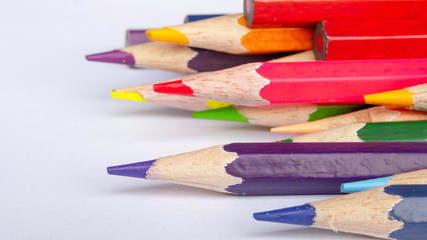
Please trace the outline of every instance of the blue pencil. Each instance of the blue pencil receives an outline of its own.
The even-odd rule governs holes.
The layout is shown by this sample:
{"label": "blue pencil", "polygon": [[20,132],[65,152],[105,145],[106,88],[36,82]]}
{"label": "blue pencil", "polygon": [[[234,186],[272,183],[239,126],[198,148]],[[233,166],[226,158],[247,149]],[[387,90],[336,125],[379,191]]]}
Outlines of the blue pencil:
{"label": "blue pencil", "polygon": [[385,239],[408,240],[427,240],[427,185],[391,185],[384,187],[374,188],[366,191],[355,193],[332,199],[325,200],[294,207],[265,212],[255,213],[253,217],[257,220],[301,225],[366,235]]}
{"label": "blue pencil", "polygon": [[391,176],[366,180],[359,181],[346,183],[341,184],[341,193],[353,193],[363,191],[368,189],[390,185],[404,185],[409,184],[413,185],[418,184],[427,184],[427,169],[422,169],[424,170],[413,171],[405,173],[397,174]]}

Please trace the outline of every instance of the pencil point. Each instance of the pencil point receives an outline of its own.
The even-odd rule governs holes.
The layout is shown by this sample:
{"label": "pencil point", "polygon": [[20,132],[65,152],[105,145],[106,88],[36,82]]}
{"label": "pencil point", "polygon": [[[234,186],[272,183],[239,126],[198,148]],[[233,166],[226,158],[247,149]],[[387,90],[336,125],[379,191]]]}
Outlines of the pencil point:
{"label": "pencil point", "polygon": [[385,186],[387,183],[391,178],[391,175],[390,177],[386,177],[373,179],[348,183],[342,183],[340,189],[342,193],[353,193],[362,191],[377,187]]}
{"label": "pencil point", "polygon": [[167,27],[163,27],[165,28],[148,30],[147,29],[146,33],[149,39],[153,41],[158,41],[169,42],[179,44],[187,45],[189,44],[189,40],[188,39],[185,35],[178,31],[174,29]]}
{"label": "pencil point", "polygon": [[317,132],[322,130],[320,124],[317,123],[319,122],[314,121],[312,122],[308,122],[295,124],[279,127],[271,128],[270,131],[276,133],[299,134],[306,133],[310,133]]}
{"label": "pencil point", "polygon": [[177,95],[194,96],[193,94],[193,90],[182,82],[181,80],[176,80],[176,81],[154,84],[153,86],[153,90],[158,93],[173,94]]}
{"label": "pencil point", "polygon": [[412,106],[413,102],[412,98],[413,94],[407,90],[405,89],[399,89],[401,90],[397,90],[379,93],[366,95],[365,94],[364,99],[367,104],[380,105],[385,105],[401,107],[408,107]]}
{"label": "pencil point", "polygon": [[311,226],[314,222],[314,219],[316,215],[314,207],[308,204],[304,205],[276,210],[271,211],[255,213],[253,215],[254,218],[259,221],[263,221],[283,223],[290,224],[307,226]]}
{"label": "pencil point", "polygon": [[117,90],[113,90],[111,94],[111,95],[113,98],[129,100],[135,101],[139,101],[146,102],[146,101],[147,100],[143,99],[143,96],[136,92],[130,92],[126,91],[118,92]]}
{"label": "pencil point", "polygon": [[146,173],[155,161],[156,160],[152,160],[150,161],[142,162],[123,165],[108,167],[107,170],[108,174],[113,175],[123,176],[140,178],[144,178],[146,177]]}
{"label": "pencil point", "polygon": [[218,101],[212,100],[207,100],[207,103],[206,103],[209,108],[214,109],[226,107],[230,106],[231,104]]}
{"label": "pencil point", "polygon": [[192,115],[193,118],[212,119],[222,120],[235,121],[244,122],[248,122],[248,119],[239,113],[235,107],[231,106],[227,107],[220,108],[202,111],[198,112],[194,112]]}
{"label": "pencil point", "polygon": [[131,65],[135,65],[135,60],[132,54],[122,51],[118,50],[114,50],[112,51],[89,55],[85,56],[88,61],[115,63]]}

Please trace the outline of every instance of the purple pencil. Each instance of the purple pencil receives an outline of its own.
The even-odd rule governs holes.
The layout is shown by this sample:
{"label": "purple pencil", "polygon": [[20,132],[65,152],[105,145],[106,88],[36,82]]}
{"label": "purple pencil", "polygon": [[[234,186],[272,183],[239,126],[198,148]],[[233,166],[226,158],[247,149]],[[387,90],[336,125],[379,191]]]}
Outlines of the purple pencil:
{"label": "purple pencil", "polygon": [[228,193],[242,195],[304,194],[339,194],[342,183],[375,178],[427,168],[427,143],[382,143],[375,142],[371,143],[235,143],[216,146],[200,150],[162,158],[150,161],[110,167],[107,169],[109,174],[150,179],[155,179]]}
{"label": "purple pencil", "polygon": [[269,54],[259,55],[237,55],[197,48],[193,48],[177,44],[161,42],[150,42],[131,46],[120,49],[102,53],[94,54],[86,56],[86,60],[93,61],[126,64],[136,67],[151,68],[172,71],[182,73],[194,73],[219,70],[232,67],[251,62],[260,62],[267,61],[289,55],[290,53]]}

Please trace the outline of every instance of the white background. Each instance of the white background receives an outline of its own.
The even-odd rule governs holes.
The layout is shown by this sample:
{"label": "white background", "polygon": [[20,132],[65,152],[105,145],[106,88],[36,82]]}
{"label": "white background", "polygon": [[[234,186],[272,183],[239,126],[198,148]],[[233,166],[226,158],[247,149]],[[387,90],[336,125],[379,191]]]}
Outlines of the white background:
{"label": "white background", "polygon": [[360,236],[302,227],[255,221],[252,217],[253,212],[292,206],[327,198],[332,196],[234,196],[160,182],[107,175],[105,167],[153,159],[225,143],[237,142],[272,141],[288,137],[269,133],[268,129],[235,122],[192,119],[189,112],[138,102],[113,99],[109,95],[112,89],[172,79],[181,75],[155,70],[139,70],[120,65],[86,62],[84,55],[112,50],[124,46],[124,30],[181,24],[186,14],[221,13],[242,12],[242,1],[219,0],[213,1],[124,0],[108,1],[103,0],[19,1],[0,2],[0,76],[1,82],[0,107],[1,113],[0,154],[1,158],[0,177],[0,239],[104,239],[335,239],[366,239]]}

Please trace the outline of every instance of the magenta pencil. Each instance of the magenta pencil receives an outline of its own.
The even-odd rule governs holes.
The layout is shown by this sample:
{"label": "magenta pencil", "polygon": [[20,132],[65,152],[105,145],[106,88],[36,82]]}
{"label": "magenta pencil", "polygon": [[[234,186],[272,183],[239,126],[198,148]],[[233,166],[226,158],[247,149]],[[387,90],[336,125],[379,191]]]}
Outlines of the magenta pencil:
{"label": "magenta pencil", "polygon": [[251,63],[232,68],[214,72],[190,75],[167,82],[154,84],[153,88],[155,92],[162,93],[193,96],[247,106],[258,106],[274,104],[291,103],[347,104],[363,104],[365,94],[403,88],[427,82],[427,59],[395,59],[391,60],[373,60],[339,61],[295,62],[281,63],[277,62]]}

